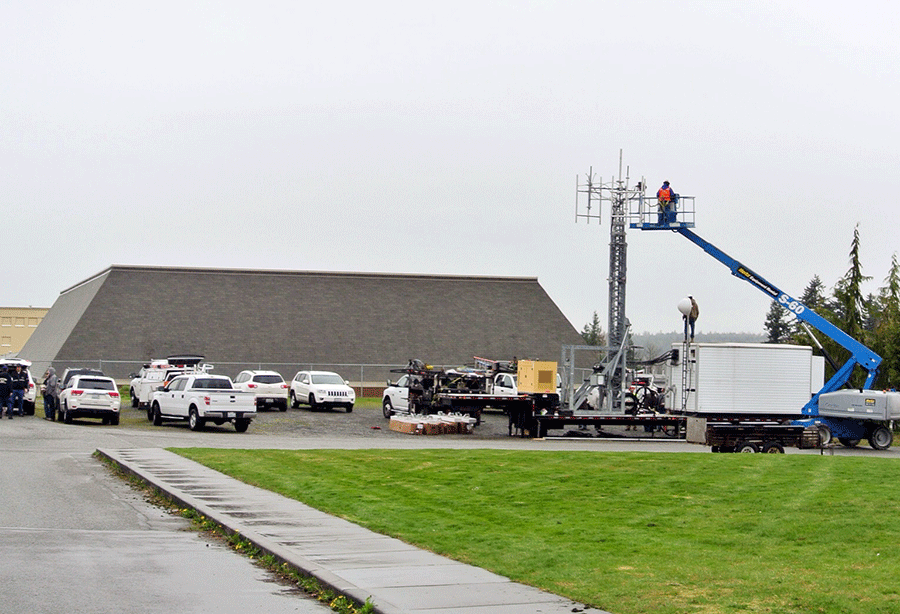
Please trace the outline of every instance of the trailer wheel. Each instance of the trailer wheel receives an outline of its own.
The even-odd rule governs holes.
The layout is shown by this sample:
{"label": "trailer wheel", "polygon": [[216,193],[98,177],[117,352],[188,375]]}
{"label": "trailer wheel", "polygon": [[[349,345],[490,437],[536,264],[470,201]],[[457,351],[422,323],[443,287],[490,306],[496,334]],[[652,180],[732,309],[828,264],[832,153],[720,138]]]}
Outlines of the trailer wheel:
{"label": "trailer wheel", "polygon": [[749,442],[739,442],[737,446],[735,446],[735,452],[740,453],[759,453],[759,448],[755,443]]}
{"label": "trailer wheel", "polygon": [[785,452],[784,447],[778,442],[773,441],[765,443],[762,449],[762,453],[769,453],[773,454],[775,453],[784,454]]}
{"label": "trailer wheel", "polygon": [[857,438],[838,437],[838,441],[845,447],[851,448],[855,447],[859,444],[861,440]]}
{"label": "trailer wheel", "polygon": [[868,442],[873,449],[880,450],[886,450],[891,446],[892,442],[893,436],[890,430],[883,426],[877,426],[871,433],[868,438]]}

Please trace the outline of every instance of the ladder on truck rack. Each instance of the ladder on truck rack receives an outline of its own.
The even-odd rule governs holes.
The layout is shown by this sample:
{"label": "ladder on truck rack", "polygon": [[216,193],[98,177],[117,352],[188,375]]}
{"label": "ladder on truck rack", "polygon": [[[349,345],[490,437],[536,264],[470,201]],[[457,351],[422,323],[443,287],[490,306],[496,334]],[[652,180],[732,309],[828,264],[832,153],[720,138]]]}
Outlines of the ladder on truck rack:
{"label": "ladder on truck rack", "polygon": [[695,391],[693,384],[693,366],[696,361],[695,353],[692,348],[692,345],[686,337],[682,346],[682,356],[681,360],[682,364],[681,404],[681,410],[684,414],[687,410],[687,401],[689,394]]}

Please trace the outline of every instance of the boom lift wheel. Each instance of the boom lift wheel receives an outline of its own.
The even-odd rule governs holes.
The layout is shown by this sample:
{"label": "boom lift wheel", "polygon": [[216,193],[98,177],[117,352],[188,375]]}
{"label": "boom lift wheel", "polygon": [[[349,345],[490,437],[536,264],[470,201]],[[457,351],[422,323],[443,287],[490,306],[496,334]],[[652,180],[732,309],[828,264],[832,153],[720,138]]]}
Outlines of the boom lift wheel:
{"label": "boom lift wheel", "polygon": [[882,425],[879,425],[871,432],[868,438],[868,442],[873,449],[880,450],[886,450],[892,445],[893,435],[889,429]]}
{"label": "boom lift wheel", "polygon": [[832,434],[831,429],[826,425],[820,423],[816,425],[819,432],[820,442],[820,446],[825,446],[829,445],[832,441]]}

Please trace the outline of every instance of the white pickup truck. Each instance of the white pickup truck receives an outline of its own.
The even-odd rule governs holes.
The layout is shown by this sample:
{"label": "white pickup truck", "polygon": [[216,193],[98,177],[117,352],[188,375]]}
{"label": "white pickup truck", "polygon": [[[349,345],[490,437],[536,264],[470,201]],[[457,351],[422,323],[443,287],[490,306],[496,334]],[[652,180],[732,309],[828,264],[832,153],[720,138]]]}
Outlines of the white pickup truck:
{"label": "white pickup truck", "polygon": [[165,359],[157,359],[145,364],[139,372],[131,374],[130,388],[131,406],[135,408],[147,408],[148,419],[152,419],[151,414],[151,396],[160,386],[172,380],[176,375],[197,372],[207,372],[212,369],[212,365],[200,364],[205,357],[198,355],[180,355],[169,357]]}
{"label": "white pickup truck", "polygon": [[256,415],[255,395],[250,392],[235,389],[230,378],[226,376],[203,373],[192,373],[174,377],[167,385],[161,387],[152,394],[150,411],[153,425],[160,426],[166,420],[187,420],[192,431],[201,430],[208,421],[220,426],[226,422],[232,422],[236,431],[241,433],[247,430],[251,421]]}

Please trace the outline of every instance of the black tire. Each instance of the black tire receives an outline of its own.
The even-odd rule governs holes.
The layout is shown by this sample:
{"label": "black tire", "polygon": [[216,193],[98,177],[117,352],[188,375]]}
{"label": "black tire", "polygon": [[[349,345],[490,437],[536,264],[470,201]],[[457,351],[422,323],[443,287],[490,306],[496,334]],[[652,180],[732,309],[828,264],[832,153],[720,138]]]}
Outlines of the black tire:
{"label": "black tire", "polygon": [[189,409],[189,418],[188,416],[189,427],[191,431],[197,431],[202,430],[205,425],[205,420],[199,417],[198,409],[192,405]]}
{"label": "black tire", "polygon": [[151,410],[152,416],[152,424],[155,426],[162,426],[163,422],[159,405],[158,403],[154,402]]}
{"label": "black tire", "polygon": [[882,425],[879,425],[871,432],[868,438],[869,445],[874,449],[879,450],[886,450],[890,448],[893,438],[892,432],[886,427]]}
{"label": "black tire", "polygon": [[285,400],[279,402],[279,407],[281,412],[286,412],[288,408],[288,402],[289,401]]}
{"label": "black tire", "polygon": [[385,398],[383,401],[383,414],[386,419],[389,419],[394,413],[393,407],[391,402],[389,398]]}
{"label": "black tire", "polygon": [[294,391],[292,389],[289,394],[290,398],[290,406],[295,409],[299,408],[300,404],[295,395]]}
{"label": "black tire", "polygon": [[852,448],[857,446],[861,441],[860,439],[856,438],[839,437],[838,440],[844,447]]}
{"label": "black tire", "polygon": [[712,448],[710,449],[711,453],[720,453],[721,451],[720,446],[714,446],[716,445],[710,447]]}
{"label": "black tire", "polygon": [[624,409],[625,413],[633,416],[637,414],[638,409],[640,406],[640,402],[634,394],[630,393],[626,393],[624,400]]}
{"label": "black tire", "polygon": [[72,418],[68,411],[67,406],[67,402],[65,402],[63,406],[63,422],[66,424],[71,424],[72,422]]}
{"label": "black tire", "polygon": [[755,443],[751,442],[739,442],[735,447],[735,453],[759,453],[759,448]]}
{"label": "black tire", "polygon": [[139,403],[134,391],[132,387],[132,389],[130,389],[131,408],[137,408],[139,407]]}
{"label": "black tire", "polygon": [[345,406],[346,412],[347,413],[351,413],[353,410],[353,405],[351,404]]}
{"label": "black tire", "polygon": [[153,409],[151,405],[147,405],[146,414],[147,412],[147,419],[149,422],[153,422],[154,417],[154,413]]}
{"label": "black tire", "polygon": [[251,420],[241,419],[236,419],[234,422],[235,431],[239,433],[243,433],[247,431]]}
{"label": "black tire", "polygon": [[313,393],[309,393],[308,398],[308,402],[309,408],[312,412],[313,411],[317,408],[315,397]]}
{"label": "black tire", "polygon": [[762,449],[762,453],[777,453],[784,454],[785,451],[783,446],[778,442],[766,442]]}
{"label": "black tire", "polygon": [[106,416],[103,416],[101,419],[101,423],[104,425],[109,425],[110,421],[110,418]]}
{"label": "black tire", "polygon": [[110,424],[116,426],[120,424],[120,417],[118,414],[113,416],[110,419]]}

